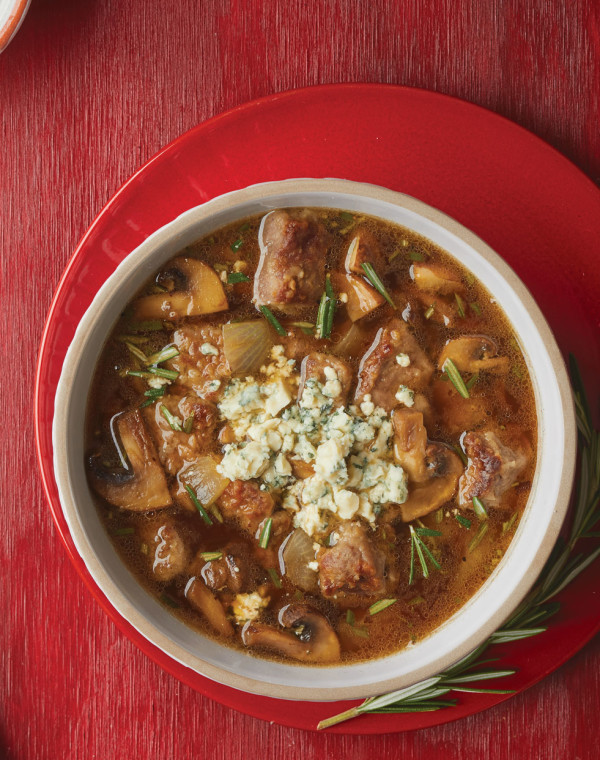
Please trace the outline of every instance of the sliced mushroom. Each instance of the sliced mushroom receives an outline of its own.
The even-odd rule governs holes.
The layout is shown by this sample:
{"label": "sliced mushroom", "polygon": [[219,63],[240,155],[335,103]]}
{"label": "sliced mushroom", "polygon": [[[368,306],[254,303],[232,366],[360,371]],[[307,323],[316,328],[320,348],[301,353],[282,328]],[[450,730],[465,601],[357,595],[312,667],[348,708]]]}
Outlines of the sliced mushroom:
{"label": "sliced mushroom", "polygon": [[207,587],[202,579],[194,576],[188,580],[188,582],[185,588],[185,596],[192,606],[204,615],[213,628],[219,633],[226,637],[231,637],[234,632],[233,626],[227,618],[225,612],[221,603]]}
{"label": "sliced mushroom", "polygon": [[423,422],[423,414],[408,408],[401,409],[397,408],[392,415],[392,421],[394,429],[394,454],[395,458],[408,475],[411,481],[418,483],[424,483],[429,477],[426,462],[426,454],[428,442],[427,431]]}
{"label": "sliced mushroom", "polygon": [[456,491],[463,468],[460,458],[445,445],[437,442],[432,442],[427,446],[426,455],[426,464],[429,475],[429,479],[424,484],[409,490],[409,495],[407,501],[397,507],[403,522],[410,522],[427,514],[437,509],[452,498]]}
{"label": "sliced mushroom", "polygon": [[461,291],[464,289],[458,274],[447,267],[440,264],[432,263],[414,263],[411,268],[411,274],[416,286],[421,290],[433,293],[444,294],[448,294]]}
{"label": "sliced mushroom", "polygon": [[217,273],[208,265],[196,259],[184,257],[178,257],[172,263],[176,287],[180,287],[169,292],[153,294],[140,298],[135,304],[135,318],[140,319],[173,319],[178,317],[195,316],[228,310],[228,302],[221,282]]}
{"label": "sliced mushroom", "polygon": [[279,621],[284,630],[262,623],[251,621],[246,623],[241,633],[243,643],[247,646],[260,646],[296,660],[308,662],[332,662],[340,659],[340,645],[337,635],[324,617],[306,605],[291,604],[283,607],[279,614]]}
{"label": "sliced mushroom", "polygon": [[499,356],[496,344],[490,339],[484,336],[465,336],[460,338],[449,340],[445,345],[438,360],[438,368],[442,370],[445,363],[449,358],[453,361],[459,371],[474,374],[485,371],[495,374],[506,374],[509,369],[509,358],[505,356]]}
{"label": "sliced mushroom", "polygon": [[170,581],[184,571],[191,557],[190,543],[179,526],[174,520],[167,518],[156,521],[152,521],[141,526],[140,532],[141,536],[154,551],[150,553],[149,557],[153,574],[158,581]]}
{"label": "sliced mushroom", "polygon": [[110,471],[100,465],[97,457],[90,458],[90,478],[92,486],[102,497],[115,506],[133,511],[148,511],[171,506],[172,500],[163,469],[159,462],[155,447],[143,421],[141,413],[138,410],[121,415],[117,421],[117,427],[123,448],[129,462],[128,468],[115,471]]}
{"label": "sliced mushroom", "polygon": [[356,322],[370,313],[384,303],[385,299],[370,285],[362,278],[354,274],[332,273],[331,279],[334,290],[339,296],[344,293],[347,295],[346,307],[348,316],[352,322]]}

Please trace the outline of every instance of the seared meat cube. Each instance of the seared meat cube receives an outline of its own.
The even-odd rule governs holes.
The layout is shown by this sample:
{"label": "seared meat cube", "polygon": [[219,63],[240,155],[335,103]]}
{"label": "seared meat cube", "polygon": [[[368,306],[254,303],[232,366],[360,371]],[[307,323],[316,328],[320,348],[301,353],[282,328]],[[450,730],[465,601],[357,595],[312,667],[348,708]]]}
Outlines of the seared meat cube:
{"label": "seared meat cube", "polygon": [[528,461],[528,455],[520,450],[514,451],[507,446],[503,445],[494,432],[489,431],[482,433],[468,432],[461,443],[468,458],[468,465],[459,482],[459,499],[462,507],[471,507],[473,497],[479,497],[487,507],[495,507],[499,505],[502,496],[511,486],[523,471]]}
{"label": "seared meat cube", "polygon": [[373,231],[369,227],[360,225],[351,232],[350,241],[345,261],[345,267],[348,272],[364,276],[365,274],[362,264],[371,264],[379,276],[381,276],[387,264],[382,252],[380,243]]}
{"label": "seared meat cube", "polygon": [[186,325],[174,332],[173,341],[181,354],[168,362],[169,367],[180,373],[176,383],[186,386],[203,399],[214,400],[222,387],[224,381],[230,377],[231,373],[230,368],[223,352],[223,342],[222,327],[215,325]]}
{"label": "seared meat cube", "polygon": [[223,550],[221,559],[207,562],[200,568],[200,573],[206,585],[214,591],[220,591],[224,589],[235,594],[247,590],[251,568],[242,544],[230,543]]}
{"label": "seared meat cube", "polygon": [[224,518],[236,522],[244,530],[255,536],[262,521],[273,514],[274,502],[272,497],[268,492],[260,490],[259,486],[253,481],[234,480],[228,485],[218,499],[217,504]]}
{"label": "seared meat cube", "polygon": [[184,571],[191,557],[191,549],[189,540],[171,518],[164,518],[159,521],[153,521],[142,526],[140,530],[141,537],[149,547],[149,554],[153,575],[158,581],[169,581]]}
{"label": "seared meat cube", "polygon": [[401,402],[395,397],[402,385],[413,391],[423,389],[429,382],[433,373],[433,365],[416,340],[406,323],[397,318],[392,318],[386,326],[379,330],[372,344],[361,361],[355,398],[359,402],[366,394],[370,394],[374,405],[383,407],[388,413]]}
{"label": "seared meat cube", "polygon": [[[144,410],[146,420],[156,443],[160,460],[167,471],[174,475],[180,471],[184,463],[195,460],[199,454],[211,449],[218,418],[217,409],[211,404],[206,403],[194,396],[181,397],[173,395],[166,395],[158,400],[156,404]],[[190,433],[174,430],[164,414],[163,405],[181,426],[191,417],[195,418]]]}
{"label": "seared meat cube", "polygon": [[385,592],[386,586],[384,576],[386,557],[374,544],[368,535],[366,526],[355,522],[353,523],[343,523],[336,531],[338,535],[337,543],[320,554],[318,561],[321,592],[327,598],[333,598],[339,602],[364,602],[366,598],[378,596]]}
{"label": "seared meat cube", "polygon": [[324,227],[311,211],[293,212],[277,210],[268,214],[263,218],[259,232],[260,258],[254,281],[254,301],[257,306],[271,306],[290,313],[306,305],[315,305],[321,297],[325,283],[325,260],[328,244],[328,235]]}
{"label": "seared meat cube", "polygon": [[314,379],[325,386],[325,395],[330,396],[336,405],[344,405],[347,400],[352,380],[352,371],[346,363],[330,354],[316,353],[310,353],[303,361],[301,367],[301,378],[297,397],[301,399],[305,384],[307,380]]}

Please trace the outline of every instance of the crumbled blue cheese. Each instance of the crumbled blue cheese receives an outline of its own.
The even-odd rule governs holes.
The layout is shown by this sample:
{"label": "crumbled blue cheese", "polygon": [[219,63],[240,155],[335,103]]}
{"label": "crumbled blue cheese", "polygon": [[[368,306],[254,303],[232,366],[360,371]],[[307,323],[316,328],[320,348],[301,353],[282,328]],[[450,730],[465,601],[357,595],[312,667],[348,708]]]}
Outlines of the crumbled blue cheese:
{"label": "crumbled blue cheese", "polygon": [[207,342],[206,342],[201,345],[200,350],[203,355],[207,355],[218,356],[220,351],[213,345]]}
{"label": "crumbled blue cheese", "polygon": [[399,353],[396,357],[396,361],[399,366],[403,367],[407,367],[411,364],[410,358],[407,353]]}
{"label": "crumbled blue cheese", "polygon": [[217,379],[210,381],[206,386],[209,393],[213,393],[219,390],[219,389],[221,385],[221,381]]}
{"label": "crumbled blue cheese", "polygon": [[[333,367],[324,368],[324,383],[310,377],[305,381],[300,399],[295,402],[300,379],[293,360],[286,359],[282,346],[275,346],[271,354],[271,363],[261,368],[259,376],[231,380],[224,390],[218,405],[222,418],[227,419],[236,441],[223,447],[224,457],[216,469],[228,479],[258,479],[263,490],[276,490],[280,492],[283,507],[294,514],[294,525],[301,528],[310,536],[326,532],[329,512],[344,520],[360,516],[373,523],[384,504],[389,502],[402,503],[407,499],[406,479],[403,469],[395,464],[393,453],[393,427],[389,416],[366,395],[359,406],[335,406],[334,401],[341,393],[341,384]],[[292,465],[294,458],[313,465],[315,474],[302,480],[294,477]]]}
{"label": "crumbled blue cheese", "polygon": [[232,610],[237,624],[241,625],[246,622],[254,620],[259,616],[262,609],[267,607],[270,601],[270,596],[263,597],[257,592],[251,593],[237,594],[232,606]]}
{"label": "crumbled blue cheese", "polygon": [[172,382],[167,378],[156,376],[152,376],[147,378],[147,382],[150,388],[156,389],[160,389],[170,384]]}
{"label": "crumbled blue cheese", "polygon": [[399,402],[403,404],[407,407],[412,407],[414,404],[414,391],[410,389],[404,385],[400,385],[395,397]]}

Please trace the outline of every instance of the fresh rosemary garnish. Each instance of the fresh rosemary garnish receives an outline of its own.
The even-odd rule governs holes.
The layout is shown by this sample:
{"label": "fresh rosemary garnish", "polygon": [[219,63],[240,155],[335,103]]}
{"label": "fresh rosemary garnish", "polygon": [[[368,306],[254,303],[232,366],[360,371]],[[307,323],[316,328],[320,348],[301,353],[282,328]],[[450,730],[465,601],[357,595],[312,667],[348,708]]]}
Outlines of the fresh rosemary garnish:
{"label": "fresh rosemary garnish", "polygon": [[455,292],[455,298],[457,306],[457,310],[460,317],[463,318],[465,317],[465,303],[464,301],[459,294]]}
{"label": "fresh rosemary garnish", "polygon": [[162,349],[146,359],[144,363],[151,365],[155,365],[160,364],[168,360],[179,356],[179,351],[176,346],[167,346]]}
{"label": "fresh rosemary garnish", "polygon": [[260,310],[263,315],[272,326],[275,330],[280,336],[286,336],[287,334],[285,329],[273,314],[269,308],[261,304]]}
{"label": "fresh rosemary garnish", "polygon": [[466,399],[470,398],[469,390],[467,388],[464,381],[452,359],[448,358],[443,364],[442,369],[447,375],[461,396]]}
{"label": "fresh rosemary garnish", "polygon": [[194,415],[192,414],[185,419],[183,425],[183,431],[187,434],[191,434],[193,428],[194,420]]}
{"label": "fresh rosemary garnish", "polygon": [[484,505],[482,501],[476,496],[472,497],[473,508],[475,513],[479,520],[483,521],[488,519],[488,515]]}
{"label": "fresh rosemary garnish", "polygon": [[185,484],[185,488],[191,499],[194,505],[197,509],[201,516],[204,522],[208,525],[212,525],[212,521],[203,506],[198,499],[196,494],[192,488],[187,484]]}
{"label": "fresh rosemary garnish", "polygon": [[240,237],[230,245],[231,251],[235,252],[239,251],[242,246],[243,246],[244,242],[243,238]]}
{"label": "fresh rosemary garnish", "polygon": [[481,522],[477,532],[472,539],[467,550],[469,554],[476,549],[486,534],[489,528],[489,524],[486,520],[485,522]]}
{"label": "fresh rosemary garnish", "polygon": [[222,559],[223,553],[220,551],[215,551],[211,552],[207,551],[208,552],[201,552],[200,555],[206,562],[210,562],[215,561]]}
{"label": "fresh rosemary garnish", "polygon": [[168,423],[172,430],[178,432],[182,432],[183,430],[180,419],[176,416],[172,414],[164,404],[160,404],[160,409],[161,413]]}
{"label": "fresh rosemary garnish", "polygon": [[429,319],[433,316],[435,309],[434,303],[425,311],[424,315],[425,319]]}
{"label": "fresh rosemary garnish", "polygon": [[264,522],[264,524],[260,534],[259,542],[259,546],[264,549],[267,549],[271,534],[273,519],[269,517]]}
{"label": "fresh rosemary garnish", "polygon": [[[362,703],[340,714],[321,721],[316,728],[323,729],[364,714],[373,713],[404,713],[433,711],[454,706],[457,700],[439,699],[452,692],[465,692],[491,694],[510,694],[515,691],[511,689],[478,688],[477,683],[507,677],[516,673],[514,669],[490,669],[481,667],[493,660],[484,656],[490,646],[519,640],[541,634],[547,630],[545,622],[558,612],[561,603],[551,600],[600,556],[600,545],[586,554],[573,551],[580,539],[598,538],[598,531],[593,529],[600,520],[600,432],[594,429],[591,414],[576,361],[571,355],[570,364],[579,433],[579,480],[577,486],[573,521],[567,539],[559,538],[534,587],[503,626],[473,651],[450,668],[435,676],[408,687],[381,696],[368,698]],[[517,512],[503,526],[503,532],[510,530],[517,520]],[[480,524],[480,531],[488,525],[487,521]]]}
{"label": "fresh rosemary garnish", "polygon": [[411,553],[410,557],[409,586],[413,583],[415,571],[415,554],[417,555],[421,566],[423,577],[428,579],[429,575],[429,570],[426,557],[431,562],[436,569],[441,570],[440,565],[424,542],[420,536],[425,535],[442,536],[441,532],[423,528],[415,528],[411,525],[409,525],[410,536],[411,540]]}
{"label": "fresh rosemary garnish", "polygon": [[479,379],[479,374],[473,374],[465,384],[466,388],[470,391],[471,389]]}
{"label": "fresh rosemary garnish", "polygon": [[467,529],[471,529],[471,521],[460,514],[454,515],[461,526]]}
{"label": "fresh rosemary garnish", "polygon": [[[171,380],[176,380],[179,375],[178,371],[165,369],[164,368],[152,366],[148,368],[148,373]],[[129,374],[133,374],[131,371]]]}
{"label": "fresh rosemary garnish", "polygon": [[396,306],[383,283],[377,274],[372,264],[368,263],[362,263],[361,266],[364,271],[367,278],[373,286],[385,299],[395,310]]}
{"label": "fresh rosemary garnish", "polygon": [[113,535],[119,536],[123,536],[132,535],[135,533],[135,529],[132,527],[124,527],[120,528],[117,528],[112,531]]}
{"label": "fresh rosemary garnish", "polygon": [[231,285],[240,283],[249,282],[250,278],[242,272],[233,272],[228,275],[227,280],[227,284]]}
{"label": "fresh rosemary garnish", "polygon": [[316,336],[322,339],[326,339],[330,338],[334,317],[336,305],[336,297],[331,282],[329,273],[326,277],[325,289],[320,300],[316,323]]}
{"label": "fresh rosemary garnish", "polygon": [[376,602],[369,607],[369,614],[372,616],[386,609],[395,604],[397,600],[393,598],[383,599]]}
{"label": "fresh rosemary garnish", "polygon": [[481,316],[482,312],[480,307],[477,302],[474,302],[469,304],[469,305],[471,309],[477,316]]}
{"label": "fresh rosemary garnish", "polygon": [[282,588],[282,582],[277,572],[274,568],[268,568],[267,572],[276,588]]}
{"label": "fresh rosemary garnish", "polygon": [[148,360],[144,352],[131,342],[128,340],[123,341],[130,352],[137,358],[145,364]]}

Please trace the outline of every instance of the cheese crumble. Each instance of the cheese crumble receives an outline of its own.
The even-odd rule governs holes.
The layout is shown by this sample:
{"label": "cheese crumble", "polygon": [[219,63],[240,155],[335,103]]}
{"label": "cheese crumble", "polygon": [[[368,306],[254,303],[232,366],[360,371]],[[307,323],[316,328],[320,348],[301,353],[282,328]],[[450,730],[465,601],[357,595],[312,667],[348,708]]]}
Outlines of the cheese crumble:
{"label": "cheese crumble", "polygon": [[[297,401],[300,378],[293,360],[286,359],[282,346],[275,346],[271,354],[271,362],[260,369],[260,377],[234,378],[224,389],[218,406],[222,418],[229,422],[235,441],[223,446],[223,459],[216,469],[225,477],[234,480],[258,479],[262,489],[280,492],[283,507],[294,514],[294,526],[302,528],[310,537],[327,531],[329,513],[345,521],[359,515],[373,524],[384,505],[391,502],[402,503],[407,499],[406,477],[402,468],[395,463],[393,453],[393,428],[389,416],[366,395],[359,406],[341,406],[335,402],[342,393],[342,385],[334,369],[328,366],[323,369],[325,383],[309,377],[304,383],[301,396]],[[301,479],[294,476],[294,462],[299,460],[308,465],[309,476]]]}

